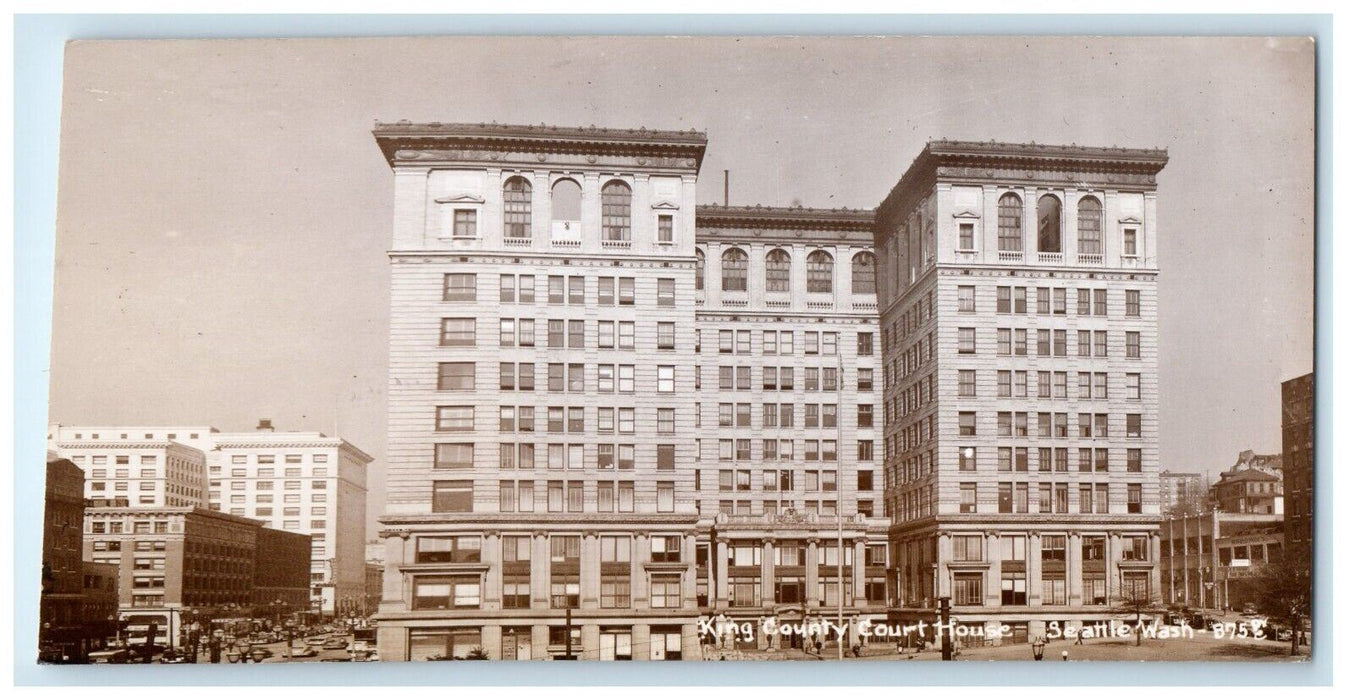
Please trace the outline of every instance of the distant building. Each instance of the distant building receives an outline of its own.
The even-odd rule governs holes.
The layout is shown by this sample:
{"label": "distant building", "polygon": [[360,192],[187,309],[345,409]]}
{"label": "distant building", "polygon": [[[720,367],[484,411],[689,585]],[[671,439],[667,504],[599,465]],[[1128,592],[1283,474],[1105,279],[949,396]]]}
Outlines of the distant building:
{"label": "distant building", "polygon": [[202,508],[176,507],[153,508],[112,505],[95,500],[86,511],[85,559],[118,566],[118,608],[129,638],[144,637],[151,624],[155,624],[157,643],[173,645],[180,643],[179,629],[185,609],[216,609],[234,606],[245,610],[262,604],[255,594],[256,587],[265,583],[272,597],[305,604],[305,600],[286,590],[308,577],[309,559],[300,553],[310,550],[309,536],[278,531],[264,532],[260,522]]}
{"label": "distant building", "polygon": [[310,570],[295,563],[309,560],[312,546],[311,538],[304,535],[261,526],[257,531],[252,603],[256,608],[275,606],[279,610],[291,611],[310,607]]}
{"label": "distant building", "polygon": [[384,564],[379,561],[367,561],[365,566],[366,572],[366,594],[361,615],[365,617],[375,612],[379,607],[381,599]]}
{"label": "distant building", "polygon": [[343,439],[316,432],[276,432],[269,420],[261,420],[254,432],[223,433],[211,426],[49,426],[49,446],[85,471],[85,496],[135,507],[203,507],[259,520],[272,528],[311,535],[310,606],[327,615],[334,615],[341,600],[357,606],[365,595],[366,471],[373,458]]}
{"label": "distant building", "polygon": [[1247,603],[1257,603],[1264,592],[1251,584],[1266,563],[1279,561],[1283,552],[1283,516],[1279,514],[1211,512],[1170,517],[1161,526],[1162,555],[1161,562],[1163,599],[1177,606],[1213,609],[1240,609]]}
{"label": "distant building", "polygon": [[1314,375],[1309,373],[1283,383],[1281,388],[1282,406],[1284,511],[1285,515],[1285,534],[1289,549],[1309,571],[1311,565],[1313,536],[1312,515],[1313,511],[1314,457]]}
{"label": "distant building", "polygon": [[45,659],[80,658],[82,650],[81,643],[85,623],[82,552],[82,526],[84,507],[82,471],[70,461],[49,454],[46,470],[46,483],[39,620],[41,627],[39,637],[40,646],[47,649]]}
{"label": "distant building", "polygon": [[1170,515],[1201,512],[1206,509],[1207,486],[1204,474],[1195,472],[1163,471],[1160,476],[1160,490],[1163,513]]}
{"label": "distant building", "polygon": [[1209,499],[1219,511],[1231,513],[1283,514],[1283,483],[1281,477],[1268,472],[1252,468],[1245,468],[1239,471],[1226,472],[1209,488]]}

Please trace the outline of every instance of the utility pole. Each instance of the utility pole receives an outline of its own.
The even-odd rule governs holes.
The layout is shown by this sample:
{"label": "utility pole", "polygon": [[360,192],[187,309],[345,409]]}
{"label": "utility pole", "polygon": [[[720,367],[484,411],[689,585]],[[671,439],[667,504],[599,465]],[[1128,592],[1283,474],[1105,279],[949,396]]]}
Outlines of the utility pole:
{"label": "utility pole", "polygon": [[565,660],[574,660],[572,640],[572,606],[568,605],[565,610],[566,634],[566,649]]}
{"label": "utility pole", "polygon": [[950,628],[950,599],[947,595],[939,598],[940,606],[941,629],[942,637],[941,641],[942,647],[942,660],[948,661],[953,659],[953,655],[952,642]]}

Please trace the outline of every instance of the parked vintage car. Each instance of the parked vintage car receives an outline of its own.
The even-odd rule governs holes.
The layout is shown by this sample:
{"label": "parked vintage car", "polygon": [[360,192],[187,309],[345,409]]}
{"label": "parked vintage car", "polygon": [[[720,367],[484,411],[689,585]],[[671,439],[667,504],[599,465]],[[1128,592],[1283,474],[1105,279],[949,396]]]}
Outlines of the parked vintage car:
{"label": "parked vintage car", "polygon": [[348,648],[348,642],[345,638],[339,637],[332,637],[324,642],[321,648],[327,650],[342,650]]}

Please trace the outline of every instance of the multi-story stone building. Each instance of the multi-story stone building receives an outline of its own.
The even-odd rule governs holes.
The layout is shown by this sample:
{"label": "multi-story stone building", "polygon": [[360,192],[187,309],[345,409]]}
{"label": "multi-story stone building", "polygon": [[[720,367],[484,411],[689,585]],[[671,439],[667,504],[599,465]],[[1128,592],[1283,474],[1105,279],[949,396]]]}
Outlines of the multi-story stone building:
{"label": "multi-story stone building", "polygon": [[697,655],[695,451],[695,403],[688,392],[695,383],[695,181],[707,142],[703,132],[403,123],[378,125],[374,137],[394,172],[387,501],[382,523],[387,552],[378,644],[383,660],[463,656],[479,646],[492,658],[677,658]]}
{"label": "multi-story stone building", "polygon": [[83,472],[70,461],[49,452],[45,475],[45,496],[39,624],[39,645],[51,660],[78,659],[82,654],[82,640],[86,635],[85,599],[83,587],[83,536],[84,495]]}
{"label": "multi-story stone building", "polygon": [[697,209],[695,363],[697,503],[703,521],[698,546],[697,602],[711,614],[758,626],[757,639],[735,638],[736,647],[800,646],[800,639],[766,637],[758,622],[771,616],[787,622],[839,613],[854,620],[887,614],[887,521],[883,512],[879,360],[872,211],[792,208],[704,206]]}
{"label": "multi-story stone building", "polygon": [[[259,521],[198,507],[164,507],[128,506],[118,498],[115,503],[93,500],[85,515],[85,560],[118,566],[118,615],[129,625],[128,633],[145,635],[153,623],[158,643],[176,645],[182,641],[179,632],[186,609],[214,609],[233,605],[245,609],[280,599],[292,605],[303,604],[310,562],[295,554],[309,551],[309,535],[264,529]],[[268,590],[262,600],[255,591],[261,588]]]}
{"label": "multi-story stone building", "polygon": [[1284,548],[1283,515],[1272,513],[1214,510],[1206,512],[1171,516],[1161,522],[1161,580],[1163,600],[1177,606],[1240,610],[1246,603],[1257,603],[1266,592],[1256,582],[1267,564],[1281,562]]}
{"label": "multi-story stone building", "polygon": [[884,393],[885,513],[893,518],[891,560],[897,571],[897,618],[933,620],[939,599],[948,598],[960,622],[1010,626],[1016,640],[1045,633],[1050,622],[1077,624],[1110,617],[1116,605],[1159,598],[1158,580],[1157,269],[1156,175],[1167,162],[1165,151],[1023,144],[930,141],[876,211]]}
{"label": "multi-story stone building", "polygon": [[269,422],[263,421],[255,432],[217,433],[209,460],[209,508],[261,521],[272,528],[310,535],[310,607],[326,615],[338,614],[341,609],[358,606],[365,595],[366,473],[372,457],[345,440],[315,432],[274,432]]}
{"label": "multi-story stone building", "polygon": [[[85,496],[92,499],[126,499],[130,505],[152,507],[195,507],[204,505],[207,500],[206,440],[212,428],[192,428],[181,431],[136,427],[93,427],[53,426],[49,435],[49,447],[84,471]],[[200,446],[180,442],[180,438],[197,442]]]}
{"label": "multi-story stone building", "polygon": [[1207,494],[1207,487],[1204,474],[1197,472],[1161,471],[1159,491],[1162,515],[1172,515],[1193,514],[1206,510]]}
{"label": "multi-story stone building", "polygon": [[50,426],[49,446],[85,470],[85,494],[91,499],[124,500],[129,507],[203,507],[262,521],[267,527],[311,535],[311,598],[302,605],[324,615],[335,615],[344,600],[357,607],[365,594],[366,472],[373,458],[345,440],[315,432],[275,432],[269,420],[262,420],[254,432],[224,433],[210,426]]}
{"label": "multi-story stone building", "polygon": [[1312,521],[1314,503],[1313,496],[1314,474],[1314,375],[1309,373],[1284,382],[1281,386],[1282,414],[1284,521],[1285,540],[1296,564],[1310,571],[1314,531]]}

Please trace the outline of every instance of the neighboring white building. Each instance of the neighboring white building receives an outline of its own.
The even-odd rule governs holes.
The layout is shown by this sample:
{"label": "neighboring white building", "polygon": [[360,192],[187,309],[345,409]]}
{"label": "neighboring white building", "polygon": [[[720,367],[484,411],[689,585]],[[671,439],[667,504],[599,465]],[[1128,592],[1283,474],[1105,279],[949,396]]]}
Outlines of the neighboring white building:
{"label": "neighboring white building", "polygon": [[51,426],[48,447],[85,470],[87,498],[126,498],[129,507],[197,506],[259,520],[268,527],[312,536],[311,603],[327,614],[360,608],[365,595],[366,469],[373,458],[348,442],[316,432],[273,432],[270,422],[263,421],[255,432],[223,433],[212,427]]}

